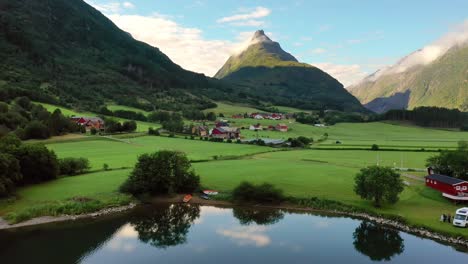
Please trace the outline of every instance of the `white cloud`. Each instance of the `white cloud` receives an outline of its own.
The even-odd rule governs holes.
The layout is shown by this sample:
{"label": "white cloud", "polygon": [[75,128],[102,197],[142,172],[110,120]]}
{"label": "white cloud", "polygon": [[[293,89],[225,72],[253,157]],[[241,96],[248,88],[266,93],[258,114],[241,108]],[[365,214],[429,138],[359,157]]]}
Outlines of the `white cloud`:
{"label": "white cloud", "polygon": [[[206,74],[212,77],[217,71],[223,65],[230,55],[240,49],[241,43],[222,40],[208,40],[203,37],[203,32],[197,28],[184,27],[166,16],[154,13],[152,16],[128,15],[115,14],[107,15],[118,27],[132,35],[136,39],[147,43],[158,48],[177,64],[188,70]],[[246,34],[242,33],[243,40],[245,40]]]}
{"label": "white cloud", "polygon": [[464,44],[468,44],[468,19],[462,23],[456,26],[448,33],[443,36],[432,43],[414,52],[400,60],[396,64],[381,70],[370,79],[371,80],[378,78],[378,77],[386,74],[399,73],[403,72],[415,66],[420,65],[427,65],[446,53],[449,49],[455,46]]}
{"label": "white cloud", "polygon": [[260,27],[264,25],[265,25],[265,21],[257,20],[245,20],[247,21],[242,21],[234,22],[230,23],[230,25],[237,26],[247,26],[256,27]]}
{"label": "white cloud", "polygon": [[99,11],[105,14],[111,14],[118,13],[122,11],[122,9],[131,9],[136,8],[134,4],[130,2],[108,2],[100,4],[95,2],[94,0],[85,0],[85,2],[92,6]]}
{"label": "white cloud", "polygon": [[218,23],[223,23],[236,21],[247,20],[256,19],[268,16],[271,12],[271,10],[267,8],[263,7],[256,7],[252,12],[246,13],[237,14],[232,16],[224,17],[220,19],[217,20]]}
{"label": "white cloud", "polygon": [[320,63],[310,63],[317,67],[326,72],[339,81],[346,87],[347,87],[357,82],[365,77],[368,73],[363,70],[360,65],[354,64],[349,65],[341,64],[336,64],[324,62]]}
{"label": "white cloud", "polygon": [[135,6],[133,3],[129,2],[124,2],[123,5],[124,8],[132,9],[136,7]]}
{"label": "white cloud", "polygon": [[239,245],[243,246],[248,245],[253,245],[257,247],[263,247],[269,245],[271,241],[270,237],[265,233],[267,229],[262,226],[245,226],[236,228],[228,229],[220,229],[215,232],[223,236],[228,237],[235,241]]}

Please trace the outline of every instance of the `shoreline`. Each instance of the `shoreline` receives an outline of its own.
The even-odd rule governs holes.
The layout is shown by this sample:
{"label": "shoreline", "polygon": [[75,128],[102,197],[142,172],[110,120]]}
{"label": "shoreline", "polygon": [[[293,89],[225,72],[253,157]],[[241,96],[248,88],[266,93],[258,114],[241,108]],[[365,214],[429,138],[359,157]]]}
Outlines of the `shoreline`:
{"label": "shoreline", "polygon": [[[285,210],[316,213],[327,213],[344,216],[352,217],[373,222],[378,224],[421,237],[431,239],[443,243],[448,243],[454,245],[462,246],[468,249],[468,239],[463,237],[457,237],[444,234],[435,231],[420,227],[415,227],[393,220],[380,216],[376,216],[368,213],[356,212],[350,212],[335,210],[316,209],[311,207],[304,207],[294,204],[285,203],[278,205],[244,204],[236,204],[229,201],[215,200],[208,200],[202,199],[195,195],[190,202],[192,204],[208,206],[220,206],[224,207],[243,206],[260,208]],[[49,216],[44,216],[35,218],[16,224],[10,225],[5,220],[0,217],[0,231],[24,227],[37,226],[43,224],[78,220],[97,217],[118,213],[130,210],[141,204],[131,203],[128,205],[103,209],[95,212],[77,215]],[[166,196],[154,197],[149,200],[147,204],[168,203],[182,203],[182,199],[183,195],[177,195],[175,196]]]}

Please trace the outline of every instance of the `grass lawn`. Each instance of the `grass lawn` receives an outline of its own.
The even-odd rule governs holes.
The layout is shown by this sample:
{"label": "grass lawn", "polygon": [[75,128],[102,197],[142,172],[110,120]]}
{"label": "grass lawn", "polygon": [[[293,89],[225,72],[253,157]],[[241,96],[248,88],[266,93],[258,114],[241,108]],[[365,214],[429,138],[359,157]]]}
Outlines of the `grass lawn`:
{"label": "grass lawn", "polygon": [[227,103],[221,102],[216,102],[217,106],[216,108],[212,108],[204,110],[205,114],[207,112],[214,112],[217,114],[221,113],[225,115],[227,117],[231,116],[235,114],[240,114],[258,112],[266,112],[249,106],[235,105]]}
{"label": "grass lawn", "polygon": [[[79,112],[72,109],[66,108],[59,106],[43,103],[36,102],[34,103],[39,104],[45,107],[49,112],[53,112],[56,109],[60,109],[63,115],[68,116],[96,116],[99,114],[83,111],[85,112]],[[136,121],[137,125],[137,132],[147,132],[149,127],[158,128],[162,126],[159,124],[147,122],[140,121]],[[129,121],[126,119],[115,117],[109,117],[121,122],[125,121]],[[121,110],[125,110],[127,109],[123,109]],[[144,110],[139,110],[142,111]]]}
{"label": "grass lawn", "polygon": [[186,152],[190,160],[209,160],[216,156],[220,158],[227,157],[238,156],[275,150],[268,147],[263,147],[252,145],[242,145],[234,143],[215,143],[197,140],[152,136],[144,136],[130,139],[129,143],[107,140],[100,138],[93,140],[66,142],[48,144],[47,147],[55,151],[59,157],[87,157],[90,161],[93,169],[101,169],[106,162],[111,168],[129,167],[134,165],[139,155],[165,149]]}
{"label": "grass lawn", "polygon": [[[468,237],[468,230],[456,228],[451,225],[440,223],[439,218],[442,213],[449,213],[453,214],[458,207],[443,199],[439,192],[427,188],[420,182],[406,179],[410,184],[401,195],[400,200],[396,205],[387,205],[380,209],[375,209],[370,202],[361,200],[353,191],[354,176],[359,170],[351,161],[355,161],[359,164],[360,157],[366,159],[365,151],[356,152],[338,151],[330,151],[340,153],[340,157],[333,155],[317,155],[322,162],[305,161],[303,157],[314,157],[317,151],[292,151],[290,152],[279,152],[256,155],[253,159],[221,161],[194,164],[195,169],[202,177],[202,186],[228,192],[238,185],[241,181],[248,181],[256,183],[268,182],[277,186],[284,190],[287,195],[298,197],[316,197],[340,201],[346,204],[357,206],[381,213],[402,216],[411,224],[428,226],[437,230],[454,234],[458,234]],[[411,162],[417,165],[424,158],[420,157],[413,157]],[[339,160],[347,156],[343,163]]]}

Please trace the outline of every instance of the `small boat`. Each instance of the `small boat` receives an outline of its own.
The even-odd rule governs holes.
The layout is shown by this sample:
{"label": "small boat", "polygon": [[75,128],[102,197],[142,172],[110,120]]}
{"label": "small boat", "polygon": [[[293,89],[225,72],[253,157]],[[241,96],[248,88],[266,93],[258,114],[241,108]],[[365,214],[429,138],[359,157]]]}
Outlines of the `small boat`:
{"label": "small boat", "polygon": [[183,201],[184,203],[188,203],[192,198],[192,195],[190,194],[188,194],[183,197]]}
{"label": "small boat", "polygon": [[212,199],[208,196],[209,195],[204,194],[203,193],[200,197],[203,199],[208,200]]}
{"label": "small boat", "polygon": [[212,190],[203,190],[203,193],[206,195],[217,195],[218,193],[218,191]]}

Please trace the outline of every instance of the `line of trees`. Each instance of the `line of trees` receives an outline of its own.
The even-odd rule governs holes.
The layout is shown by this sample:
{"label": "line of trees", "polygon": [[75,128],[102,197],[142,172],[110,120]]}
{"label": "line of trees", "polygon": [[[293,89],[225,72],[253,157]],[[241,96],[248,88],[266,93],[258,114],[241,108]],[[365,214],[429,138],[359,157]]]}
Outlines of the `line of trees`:
{"label": "line of trees", "polygon": [[412,110],[391,110],[382,115],[383,120],[410,121],[417,125],[427,127],[436,127],[457,128],[468,131],[468,113],[462,112],[457,109],[450,109],[439,107],[418,107]]}
{"label": "line of trees", "polygon": [[105,121],[105,132],[107,133],[111,133],[130,132],[134,132],[137,128],[137,124],[134,120],[128,121],[120,122],[110,118],[107,118],[103,121]]}
{"label": "line of trees", "polygon": [[453,151],[447,150],[442,151],[438,155],[430,157],[427,161],[426,165],[433,168],[438,173],[462,179],[464,180],[468,180],[468,141],[459,141],[457,149]]}
{"label": "line of trees", "polygon": [[0,102],[0,136],[12,132],[22,140],[31,139],[45,139],[54,136],[60,135],[71,132],[77,132],[82,131],[82,128],[63,115],[59,109],[57,109],[51,113],[41,105],[31,103],[30,99],[27,97],[18,97],[13,100]]}

